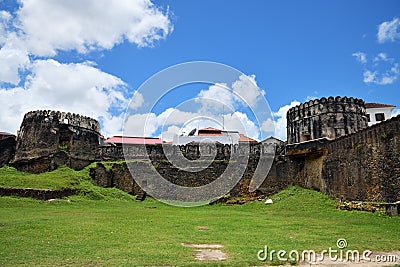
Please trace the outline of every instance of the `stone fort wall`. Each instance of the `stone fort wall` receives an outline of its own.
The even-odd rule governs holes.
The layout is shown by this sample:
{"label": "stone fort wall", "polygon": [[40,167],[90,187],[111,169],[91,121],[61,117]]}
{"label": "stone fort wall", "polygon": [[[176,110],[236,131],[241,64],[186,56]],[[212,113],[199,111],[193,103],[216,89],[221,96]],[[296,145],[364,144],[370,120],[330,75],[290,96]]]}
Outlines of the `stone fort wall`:
{"label": "stone fort wall", "polygon": [[231,154],[242,155],[247,155],[250,157],[256,157],[264,155],[275,155],[275,152],[277,145],[270,143],[258,143],[254,144],[251,143],[240,145],[206,144],[190,144],[179,146],[169,144],[143,145],[128,145],[124,147],[118,146],[103,146],[99,148],[98,160],[102,161],[113,160],[124,160],[125,158],[124,151],[128,159],[145,159],[149,158],[154,159],[172,157],[182,155],[191,160],[198,159],[202,157],[209,158],[214,158],[218,160],[230,160]]}
{"label": "stone fort wall", "polygon": [[[400,116],[370,127],[365,127],[363,101],[350,98],[328,98],[306,103],[290,110],[288,114],[288,126],[311,117],[317,122],[325,122],[325,115],[330,118],[335,114],[337,123],[341,117],[344,122],[327,135],[313,135],[308,142],[302,142],[297,145],[311,148],[316,147],[319,153],[309,154],[303,152],[287,154],[286,150],[292,146],[277,146],[263,143],[247,146],[227,146],[223,145],[201,146],[196,145],[176,146],[167,145],[131,146],[126,150],[129,156],[137,166],[134,176],[144,175],[143,170],[149,167],[141,159],[150,157],[152,164],[162,175],[178,184],[188,186],[197,186],[210,182],[224,170],[232,154],[250,154],[246,170],[239,183],[231,192],[232,196],[269,195],[294,184],[322,191],[337,199],[379,201],[392,202],[400,200]],[[123,160],[123,147],[99,146],[100,126],[96,120],[73,114],[49,111],[37,111],[26,114],[18,134],[16,153],[12,164],[21,170],[33,172],[41,172],[51,170],[63,164],[79,170],[93,161],[118,162],[110,163],[112,168],[105,168],[103,162],[91,170],[92,178],[100,185],[110,187],[114,186],[130,193],[137,193],[139,189]],[[182,154],[189,159],[215,158],[214,162],[199,175],[194,172],[187,172],[171,165],[168,161],[166,155],[171,156]],[[273,163],[270,171],[258,191],[253,194],[248,193],[248,187],[255,171],[259,158],[264,156],[273,157]],[[319,129],[321,134],[326,132],[328,126],[321,124]],[[291,142],[295,142],[297,137],[291,137]],[[361,117],[361,122],[352,121]],[[296,128],[294,132],[302,130]]]}
{"label": "stone fort wall", "polygon": [[337,199],[362,200],[393,202],[400,200],[400,115],[389,120],[374,125],[356,133],[342,137],[329,143],[328,148],[328,154],[324,157],[323,162],[321,175],[323,184],[322,190]]}
{"label": "stone fort wall", "polygon": [[285,176],[289,184],[297,184],[307,188],[312,188],[324,192],[338,200],[349,200],[394,202],[400,200],[400,115],[391,119],[364,129],[355,133],[325,142],[318,140],[306,142],[298,146],[299,151],[309,151],[302,148],[317,147],[323,154],[304,155],[286,156],[281,168],[277,173],[277,176]]}

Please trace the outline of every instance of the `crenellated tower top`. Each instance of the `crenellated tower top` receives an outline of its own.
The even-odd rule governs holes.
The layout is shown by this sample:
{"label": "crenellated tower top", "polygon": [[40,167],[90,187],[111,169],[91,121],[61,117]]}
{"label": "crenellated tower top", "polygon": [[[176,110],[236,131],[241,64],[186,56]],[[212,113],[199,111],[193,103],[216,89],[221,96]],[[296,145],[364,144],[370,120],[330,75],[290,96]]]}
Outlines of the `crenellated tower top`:
{"label": "crenellated tower top", "polygon": [[288,144],[297,143],[320,138],[336,139],[341,136],[353,133],[367,127],[367,120],[364,101],[361,99],[350,97],[341,97],[339,96],[335,97],[331,97],[312,100],[289,109],[287,113],[287,132]]}

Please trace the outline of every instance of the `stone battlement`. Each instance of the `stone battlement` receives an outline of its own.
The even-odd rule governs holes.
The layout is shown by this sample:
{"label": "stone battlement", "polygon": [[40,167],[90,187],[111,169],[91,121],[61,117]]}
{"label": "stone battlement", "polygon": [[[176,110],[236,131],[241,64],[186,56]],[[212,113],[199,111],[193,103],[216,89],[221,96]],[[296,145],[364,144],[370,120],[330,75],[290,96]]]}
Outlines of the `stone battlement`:
{"label": "stone battlement", "polygon": [[339,138],[329,143],[329,150],[334,151],[345,149],[351,149],[355,147],[373,143],[373,144],[377,143],[386,142],[386,140],[391,139],[395,136],[400,132],[400,115],[392,118],[373,125],[366,128],[355,133],[350,134]]}
{"label": "stone battlement", "polygon": [[64,124],[82,128],[100,133],[100,125],[98,121],[92,118],[74,113],[48,110],[39,110],[35,111],[32,111],[25,114],[23,121],[33,121],[36,123],[47,123],[52,124],[56,119],[57,124]]}
{"label": "stone battlement", "polygon": [[353,133],[363,129],[367,127],[367,120],[365,108],[365,104],[363,100],[351,97],[341,97],[337,96],[336,98],[332,97],[312,100],[292,108],[287,113],[287,132],[288,144],[297,143],[322,138],[335,139],[339,137]]}
{"label": "stone battlement", "polygon": [[270,143],[266,144],[257,143],[248,145],[208,144],[201,145],[197,144],[190,144],[178,146],[167,144],[161,145],[157,144],[153,145],[144,145],[138,144],[128,145],[124,148],[120,146],[105,146],[99,147],[99,159],[103,161],[110,160],[123,160],[126,158],[132,159],[161,158],[177,156],[181,154],[190,159],[196,159],[200,157],[213,158],[220,160],[229,160],[230,156],[234,154],[252,157],[267,156],[274,156],[278,145]]}
{"label": "stone battlement", "polygon": [[320,99],[314,99],[296,106],[288,110],[287,114],[287,118],[293,119],[299,116],[309,116],[318,115],[326,113],[337,112],[350,112],[361,113],[365,112],[365,104],[364,100],[356,98],[350,97],[342,97],[338,96],[334,98],[331,96],[327,98],[324,97]]}

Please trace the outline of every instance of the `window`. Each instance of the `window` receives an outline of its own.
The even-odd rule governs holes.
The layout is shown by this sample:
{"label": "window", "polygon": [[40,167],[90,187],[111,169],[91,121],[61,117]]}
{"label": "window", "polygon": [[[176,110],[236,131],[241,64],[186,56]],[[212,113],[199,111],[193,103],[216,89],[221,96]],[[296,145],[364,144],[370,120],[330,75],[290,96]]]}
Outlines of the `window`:
{"label": "window", "polygon": [[367,118],[367,121],[370,122],[371,121],[370,118],[370,114],[366,114]]}
{"label": "window", "polygon": [[384,113],[376,113],[375,116],[376,121],[384,121],[385,120],[385,116]]}

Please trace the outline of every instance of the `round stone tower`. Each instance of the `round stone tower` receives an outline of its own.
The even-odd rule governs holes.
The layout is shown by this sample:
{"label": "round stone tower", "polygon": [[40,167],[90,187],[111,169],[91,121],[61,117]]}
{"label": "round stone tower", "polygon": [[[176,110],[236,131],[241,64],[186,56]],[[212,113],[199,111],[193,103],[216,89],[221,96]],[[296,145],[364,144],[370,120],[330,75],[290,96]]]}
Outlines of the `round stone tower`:
{"label": "round stone tower", "polygon": [[92,162],[96,158],[99,146],[100,130],[99,122],[94,119],[76,114],[54,111],[40,110],[42,111],[33,111],[25,114],[24,118],[17,136],[17,143],[15,156],[12,164],[17,168],[21,170],[36,173],[48,171],[55,169],[58,165],[65,165],[75,169],[81,169]]}
{"label": "round stone tower", "polygon": [[287,140],[288,144],[297,143],[322,138],[335,139],[342,136],[356,132],[367,127],[367,117],[363,100],[351,97],[350,98],[337,96],[336,98],[331,97],[312,100],[292,108],[287,113]]}

